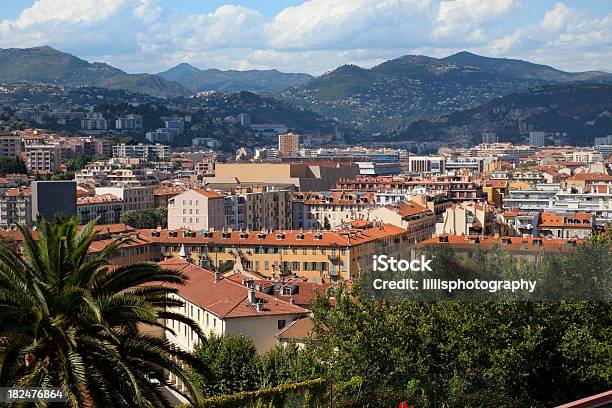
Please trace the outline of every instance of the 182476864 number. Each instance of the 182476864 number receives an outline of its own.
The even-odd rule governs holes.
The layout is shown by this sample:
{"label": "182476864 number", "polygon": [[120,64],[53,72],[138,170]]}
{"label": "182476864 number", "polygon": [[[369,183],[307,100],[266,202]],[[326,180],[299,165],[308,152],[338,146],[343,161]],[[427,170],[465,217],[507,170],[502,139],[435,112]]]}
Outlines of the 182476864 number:
{"label": "182476864 number", "polygon": [[41,401],[52,402],[66,402],[67,398],[61,388],[28,387],[0,387],[0,402],[37,402]]}

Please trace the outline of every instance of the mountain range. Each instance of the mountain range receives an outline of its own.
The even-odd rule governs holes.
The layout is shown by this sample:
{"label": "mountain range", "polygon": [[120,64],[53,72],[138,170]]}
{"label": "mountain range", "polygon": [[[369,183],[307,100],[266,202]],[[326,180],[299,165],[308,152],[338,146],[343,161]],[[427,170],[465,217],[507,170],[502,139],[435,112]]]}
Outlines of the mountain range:
{"label": "mountain range", "polygon": [[114,89],[122,89],[162,97],[189,96],[192,92],[179,83],[166,80],[158,75],[148,74],[130,74],[104,63],[90,63],[67,53],[62,52],[47,46],[23,49],[0,49],[0,82],[10,83],[23,81],[45,83],[72,87],[81,86],[93,86]]}
{"label": "mountain range", "polygon": [[199,92],[213,90],[227,92],[236,92],[245,91],[269,94],[273,94],[290,87],[306,83],[312,79],[312,75],[301,73],[284,73],[277,70],[248,70],[244,71],[211,69],[201,70],[187,63],[182,63],[157,74],[167,80],[179,82],[194,92]]}
{"label": "mountain range", "polygon": [[551,67],[518,60],[482,57],[468,52],[461,52],[442,59],[423,56],[408,55],[385,62],[369,69],[353,65],[345,65],[299,86],[283,91],[279,96],[288,101],[311,109],[323,115],[344,122],[371,133],[385,133],[405,126],[418,119],[446,114],[455,111],[473,108],[496,98],[540,85],[578,81],[612,81],[612,74],[598,71],[571,73],[558,70]]}

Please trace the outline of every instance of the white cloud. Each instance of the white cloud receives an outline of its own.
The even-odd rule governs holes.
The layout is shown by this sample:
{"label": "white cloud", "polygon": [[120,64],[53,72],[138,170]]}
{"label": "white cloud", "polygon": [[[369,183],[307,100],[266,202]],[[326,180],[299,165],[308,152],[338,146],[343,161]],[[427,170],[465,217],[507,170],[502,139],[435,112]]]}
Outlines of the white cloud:
{"label": "white cloud", "polygon": [[0,21],[0,47],[26,47],[47,44],[91,60],[101,60],[132,72],[144,71],[155,72],[184,61],[205,68],[212,67],[237,69],[264,68],[321,73],[344,63],[355,63],[367,67],[406,53],[421,53],[434,56],[442,56],[464,49],[483,54],[520,58],[555,65],[565,69],[611,68],[612,14],[596,18],[563,3],[557,3],[535,21],[529,11],[529,3],[518,0],[306,0],[295,7],[288,7],[269,17],[252,8],[233,5],[222,6],[208,13],[182,15],[161,5],[161,0],[38,0],[15,19]]}
{"label": "white cloud", "polygon": [[513,33],[490,42],[483,50],[494,55],[526,59],[532,61],[555,66],[561,69],[572,70],[582,70],[599,69],[610,70],[612,66],[612,13],[600,18],[591,18],[580,10],[570,7],[563,3],[557,3],[550,10],[546,11],[540,21],[518,29]]}
{"label": "white cloud", "polygon": [[484,42],[487,38],[485,30],[482,26],[487,23],[494,22],[506,17],[520,8],[517,0],[449,0],[440,2],[433,35],[435,39],[456,42],[467,41],[471,43],[477,43]]}

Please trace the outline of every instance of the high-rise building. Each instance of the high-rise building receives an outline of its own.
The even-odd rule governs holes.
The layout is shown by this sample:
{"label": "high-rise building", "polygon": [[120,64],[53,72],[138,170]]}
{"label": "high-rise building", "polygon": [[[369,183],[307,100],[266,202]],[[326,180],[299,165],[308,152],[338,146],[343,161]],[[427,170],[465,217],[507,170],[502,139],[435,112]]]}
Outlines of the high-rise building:
{"label": "high-rise building", "polygon": [[56,215],[62,214],[67,217],[71,217],[77,214],[76,181],[34,181],[32,184],[32,219],[35,220],[39,214],[49,221],[53,221]]}
{"label": "high-rise building", "polygon": [[542,131],[530,131],[529,134],[529,144],[532,146],[544,146],[546,141],[546,133]]}
{"label": "high-rise building", "polygon": [[282,157],[288,157],[294,154],[299,152],[300,144],[300,139],[299,134],[289,133],[281,134],[278,136],[279,144],[279,149],[278,147],[279,152]]}
{"label": "high-rise building", "polygon": [[117,118],[115,122],[115,126],[117,130],[138,130],[143,128],[143,116],[139,115],[131,114]]}
{"label": "high-rise building", "polygon": [[58,146],[42,144],[27,145],[25,149],[27,157],[26,164],[28,172],[53,173],[59,171],[61,163],[61,150]]}

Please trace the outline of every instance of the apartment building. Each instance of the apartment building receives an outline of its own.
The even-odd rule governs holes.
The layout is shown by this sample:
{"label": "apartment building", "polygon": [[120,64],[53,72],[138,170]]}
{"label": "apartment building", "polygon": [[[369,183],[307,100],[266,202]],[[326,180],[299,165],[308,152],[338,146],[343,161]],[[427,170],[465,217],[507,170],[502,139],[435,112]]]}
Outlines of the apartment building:
{"label": "apartment building", "polygon": [[31,189],[18,187],[19,188],[12,188],[0,194],[0,228],[5,229],[14,228],[18,225],[23,225],[30,226],[33,224],[32,213],[32,198]]}
{"label": "apartment building", "polygon": [[374,193],[364,192],[295,192],[292,197],[293,229],[312,229],[335,228],[343,224],[349,223],[354,220],[366,220],[370,219],[369,214],[375,207]]}
{"label": "apartment building", "polygon": [[109,194],[117,197],[123,201],[123,211],[141,211],[154,209],[154,198],[153,193],[155,186],[153,185],[135,186],[125,185],[126,186],[104,187],[96,187],[95,192],[96,195],[104,195]]}
{"label": "apartment building", "polygon": [[24,150],[24,145],[23,140],[21,136],[13,135],[4,135],[0,137],[0,158],[4,158],[6,157],[11,158],[15,158],[19,156]]}
{"label": "apartment building", "polygon": [[409,172],[414,173],[445,173],[446,160],[444,157],[434,156],[410,156],[408,160]]}
{"label": "apartment building", "polygon": [[297,154],[300,148],[300,137],[298,134],[290,133],[285,133],[278,136],[278,151],[281,157],[290,157]]}
{"label": "apartment building", "polygon": [[377,220],[381,222],[395,225],[407,230],[407,234],[408,242],[415,243],[423,241],[431,238],[435,231],[436,221],[436,216],[431,210],[415,202],[409,201],[376,208],[370,214],[373,220]]}
{"label": "apartment building", "polygon": [[554,213],[546,212],[541,212],[539,218],[538,229],[541,237],[562,238],[577,238],[581,239],[589,237],[592,235],[594,224],[594,216],[590,213],[579,213],[563,214],[559,215]]}
{"label": "apartment building", "polygon": [[173,197],[187,190],[187,186],[161,186],[163,187],[156,188],[153,193],[154,197],[154,207],[157,208],[161,207],[168,208],[168,200]]}
{"label": "apartment building", "polygon": [[139,130],[143,128],[143,118],[141,115],[129,114],[124,116],[120,117],[115,120],[115,128],[118,130]]}
{"label": "apartment building", "polygon": [[141,230],[141,235],[151,240],[163,256],[169,258],[191,258],[197,263],[209,264],[216,268],[227,262],[235,262],[239,258],[245,269],[259,273],[267,277],[279,277],[290,273],[317,283],[351,279],[358,275],[359,270],[372,268],[372,255],[385,254],[397,257],[405,256],[409,251],[411,243],[406,229],[389,224],[374,225],[365,223],[361,226],[340,231],[293,230],[261,231],[223,231],[205,232],[182,229],[176,230]]}
{"label": "apartment building", "polygon": [[53,174],[60,170],[61,162],[61,149],[55,145],[39,144],[25,145],[26,159],[26,165],[28,172],[33,173]]}
{"label": "apartment building", "polygon": [[485,203],[460,203],[447,208],[441,220],[436,224],[436,234],[440,235],[444,234],[459,235],[473,235],[480,234],[482,235],[493,234],[495,226],[494,208]]}
{"label": "apartment building", "polygon": [[174,229],[183,228],[195,231],[221,229],[226,226],[225,219],[225,195],[214,191],[199,189],[196,188],[187,190],[173,197],[168,200],[168,225],[169,229]]}
{"label": "apartment building", "polygon": [[564,214],[574,212],[581,212],[592,213],[595,218],[595,227],[602,227],[612,219],[612,186],[608,185],[588,186],[584,188],[578,187],[562,187],[558,184],[539,184],[530,189],[520,190],[511,190],[504,200],[503,208],[507,210],[512,209],[528,211],[544,211],[559,214]]}
{"label": "apartment building", "polygon": [[112,147],[113,157],[120,158],[140,158],[147,161],[152,161],[162,159],[169,159],[171,156],[171,150],[169,146],[157,143],[155,144],[144,144],[140,143],[136,145],[119,144]]}
{"label": "apartment building", "polygon": [[77,215],[79,216],[81,224],[85,224],[97,218],[97,222],[99,225],[108,224],[119,224],[122,211],[123,211],[123,199],[108,193],[94,196],[78,197],[77,200]]}
{"label": "apartment building", "polygon": [[[276,346],[276,333],[295,320],[309,314],[308,310],[264,293],[256,291],[248,282],[241,283],[225,278],[219,274],[180,259],[169,259],[159,263],[161,267],[171,270],[178,270],[189,278],[189,285],[176,285],[177,292],[174,297],[184,302],[184,306],[175,308],[171,311],[193,319],[206,335],[244,335],[252,340],[258,353],[263,353]],[[186,351],[193,351],[200,341],[190,327],[182,323],[169,321],[169,327],[174,333],[166,331],[167,339],[175,346]],[[171,377],[171,381],[177,380]]]}
{"label": "apartment building", "polygon": [[292,212],[291,191],[264,185],[255,186],[251,185],[243,185],[233,189],[231,195],[226,196],[225,203],[226,227],[238,230],[262,230],[291,229],[293,216]]}

